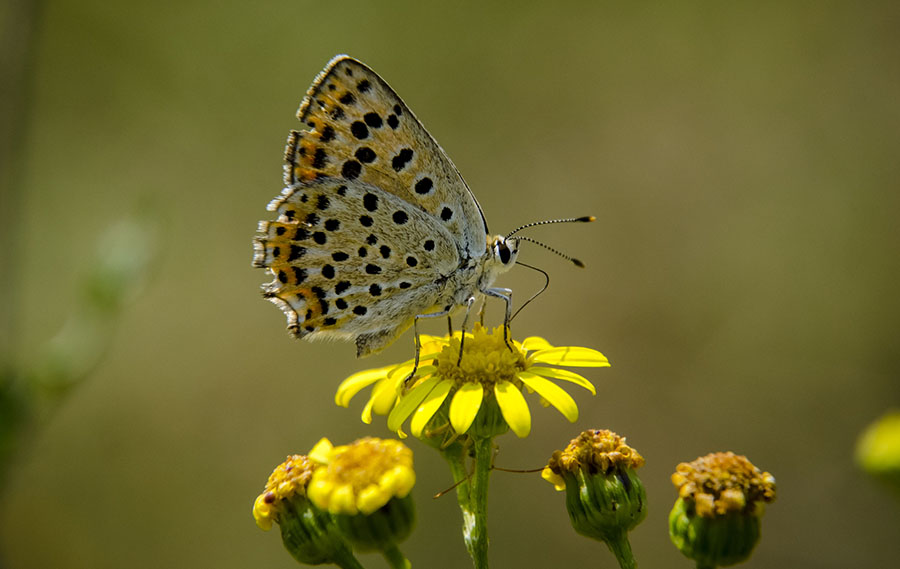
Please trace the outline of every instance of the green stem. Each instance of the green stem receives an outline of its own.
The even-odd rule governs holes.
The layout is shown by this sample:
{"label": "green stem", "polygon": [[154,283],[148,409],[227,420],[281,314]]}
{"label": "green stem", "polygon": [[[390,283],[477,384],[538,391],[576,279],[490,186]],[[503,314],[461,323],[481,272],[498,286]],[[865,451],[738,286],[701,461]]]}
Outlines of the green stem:
{"label": "green stem", "polygon": [[627,537],[627,533],[623,532],[618,538],[611,539],[606,542],[608,546],[616,558],[621,569],[635,569],[637,565],[632,552],[629,541]]}
{"label": "green stem", "polygon": [[400,551],[396,545],[392,545],[382,552],[384,557],[392,569],[411,569],[411,564]]}
{"label": "green stem", "polygon": [[470,496],[470,491],[469,476],[465,466],[463,445],[455,443],[442,451],[442,455],[448,463],[453,477],[459,505],[464,512],[468,507]]}
{"label": "green stem", "polygon": [[493,454],[493,445],[492,438],[474,438],[475,462],[475,469],[472,477],[468,508],[463,510],[464,525],[463,532],[467,548],[472,558],[476,569],[488,569],[488,561],[487,507],[489,474],[491,469]]}

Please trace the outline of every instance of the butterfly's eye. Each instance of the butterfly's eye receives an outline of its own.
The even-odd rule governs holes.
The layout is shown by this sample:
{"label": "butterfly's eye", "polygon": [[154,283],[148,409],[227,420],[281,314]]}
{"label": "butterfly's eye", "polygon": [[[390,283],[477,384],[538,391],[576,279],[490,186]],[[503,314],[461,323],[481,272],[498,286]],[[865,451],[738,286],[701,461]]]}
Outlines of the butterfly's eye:
{"label": "butterfly's eye", "polygon": [[500,259],[503,264],[508,264],[511,258],[511,252],[506,243],[501,241],[496,244],[495,249],[497,255]]}

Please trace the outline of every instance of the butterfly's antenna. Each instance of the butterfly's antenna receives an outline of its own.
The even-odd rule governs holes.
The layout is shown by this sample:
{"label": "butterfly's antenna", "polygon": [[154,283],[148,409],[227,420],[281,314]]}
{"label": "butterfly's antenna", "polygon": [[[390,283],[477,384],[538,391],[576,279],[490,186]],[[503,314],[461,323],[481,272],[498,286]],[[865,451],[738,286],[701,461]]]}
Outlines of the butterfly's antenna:
{"label": "butterfly's antenna", "polygon": [[584,216],[576,218],[567,218],[541,221],[529,223],[521,226],[506,235],[505,238],[508,238],[520,231],[524,229],[536,226],[559,223],[580,222],[592,222],[597,219],[593,216]]}
{"label": "butterfly's antenna", "polygon": [[534,270],[543,274],[545,278],[545,282],[542,288],[534,294],[516,310],[510,319],[510,322],[516,317],[518,313],[522,311],[528,304],[534,300],[545,291],[546,291],[549,286],[550,278],[548,273],[540,268],[517,261],[516,264]]}
{"label": "butterfly's antenna", "polygon": [[579,260],[573,257],[571,257],[543,243],[528,237],[519,236],[514,239],[533,243],[542,247],[564,258],[571,262],[578,267],[583,268],[584,264]]}

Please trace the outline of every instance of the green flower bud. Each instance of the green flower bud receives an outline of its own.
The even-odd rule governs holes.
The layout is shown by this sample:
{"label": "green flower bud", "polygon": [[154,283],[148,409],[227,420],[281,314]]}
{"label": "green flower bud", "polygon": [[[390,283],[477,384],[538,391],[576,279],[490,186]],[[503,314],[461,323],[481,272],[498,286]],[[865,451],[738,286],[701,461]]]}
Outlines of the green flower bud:
{"label": "green flower bud", "polygon": [[679,489],[679,497],[669,516],[669,531],[671,540],[684,555],[696,561],[698,567],[709,568],[732,565],[747,560],[760,537],[760,522],[765,503],[775,501],[775,480],[771,474],[759,470],[746,457],[727,452],[709,454],[690,463],[680,463],[672,477],[672,481]]}
{"label": "green flower bud", "polygon": [[565,450],[555,452],[541,475],[554,485],[558,490],[566,490],[566,506],[574,529],[580,534],[606,543],[617,557],[622,567],[633,567],[634,563],[627,538],[627,533],[641,522],[647,515],[645,490],[635,470],[643,465],[644,461],[640,454],[625,444],[625,439],[608,430],[587,430],[572,440]]}
{"label": "green flower bud", "polygon": [[900,491],[900,411],[894,410],[886,414],[866,429],[858,441],[856,452],[856,459],[861,468],[871,475],[892,486],[895,490]]}
{"label": "green flower bud", "polygon": [[298,562],[310,565],[333,563],[343,566],[338,560],[347,557],[352,557],[351,551],[328,512],[323,512],[311,504],[307,499],[295,499],[283,503],[279,520],[279,525],[284,546]]}
{"label": "green flower bud", "polygon": [[306,497],[306,490],[314,472],[320,466],[305,455],[293,455],[275,469],[269,479],[264,492],[257,497],[253,509],[253,514],[257,524],[262,530],[269,530],[274,522],[279,524],[284,546],[298,562],[311,565],[334,563],[342,567],[355,566],[349,545],[344,540],[330,515],[314,506]]}

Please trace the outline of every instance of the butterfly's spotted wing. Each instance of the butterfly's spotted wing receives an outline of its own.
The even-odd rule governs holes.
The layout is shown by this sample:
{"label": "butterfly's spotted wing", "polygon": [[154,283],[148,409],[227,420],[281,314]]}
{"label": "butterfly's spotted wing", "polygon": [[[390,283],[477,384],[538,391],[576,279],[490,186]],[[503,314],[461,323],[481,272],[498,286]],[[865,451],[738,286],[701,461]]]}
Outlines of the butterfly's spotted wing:
{"label": "butterfly's spotted wing", "polygon": [[261,222],[255,245],[254,265],[270,269],[276,278],[262,292],[286,312],[289,329],[298,337],[354,337],[361,356],[383,348],[412,323],[413,316],[428,311],[439,298],[442,281],[470,259],[485,254],[486,226],[478,204],[449,159],[396,94],[370,68],[344,55],[332,60],[311,87],[297,115],[309,129],[291,133],[286,151],[285,191],[268,206],[279,214],[275,221]]}
{"label": "butterfly's spotted wing", "polygon": [[462,257],[483,255],[486,244],[487,227],[477,202],[449,158],[395,92],[373,70],[349,56],[337,56],[323,70],[310,88],[298,112],[298,118],[309,129],[291,132],[286,149],[285,184],[290,185],[307,182],[323,176],[366,182],[395,195],[434,217],[452,234]]}

